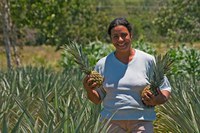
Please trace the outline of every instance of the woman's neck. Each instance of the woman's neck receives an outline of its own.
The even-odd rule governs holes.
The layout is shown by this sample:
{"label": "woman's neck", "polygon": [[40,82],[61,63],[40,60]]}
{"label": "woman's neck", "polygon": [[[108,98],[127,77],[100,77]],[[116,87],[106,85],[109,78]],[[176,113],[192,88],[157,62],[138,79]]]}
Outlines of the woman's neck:
{"label": "woman's neck", "polygon": [[116,58],[125,64],[128,64],[133,58],[135,54],[135,51],[132,47],[129,52],[122,52],[124,53],[120,52],[115,52],[115,54]]}

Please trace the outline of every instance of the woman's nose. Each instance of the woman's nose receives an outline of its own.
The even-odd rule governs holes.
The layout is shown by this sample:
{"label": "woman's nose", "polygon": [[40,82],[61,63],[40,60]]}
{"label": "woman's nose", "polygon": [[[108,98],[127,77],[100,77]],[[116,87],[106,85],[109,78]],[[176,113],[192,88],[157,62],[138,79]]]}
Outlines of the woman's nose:
{"label": "woman's nose", "polygon": [[119,35],[118,41],[123,41],[123,38],[120,36]]}

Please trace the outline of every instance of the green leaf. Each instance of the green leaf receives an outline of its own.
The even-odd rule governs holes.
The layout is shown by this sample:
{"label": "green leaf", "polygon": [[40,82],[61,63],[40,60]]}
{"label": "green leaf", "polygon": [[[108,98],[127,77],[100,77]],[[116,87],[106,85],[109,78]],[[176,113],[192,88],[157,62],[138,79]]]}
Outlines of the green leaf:
{"label": "green leaf", "polygon": [[51,118],[48,124],[47,129],[47,133],[53,133],[53,118]]}
{"label": "green leaf", "polygon": [[35,121],[31,114],[27,111],[26,107],[23,105],[19,99],[20,98],[14,97],[15,100],[17,104],[24,113],[26,114],[25,119],[27,120],[28,124],[30,127],[32,132],[34,133],[35,132],[34,127]]}
{"label": "green leaf", "polygon": [[17,122],[11,132],[12,133],[17,133],[19,129],[19,126],[23,118],[24,114],[24,111],[19,118]]}
{"label": "green leaf", "polygon": [[8,133],[8,128],[7,124],[6,115],[4,113],[3,118],[2,125],[3,125],[2,129],[2,133]]}

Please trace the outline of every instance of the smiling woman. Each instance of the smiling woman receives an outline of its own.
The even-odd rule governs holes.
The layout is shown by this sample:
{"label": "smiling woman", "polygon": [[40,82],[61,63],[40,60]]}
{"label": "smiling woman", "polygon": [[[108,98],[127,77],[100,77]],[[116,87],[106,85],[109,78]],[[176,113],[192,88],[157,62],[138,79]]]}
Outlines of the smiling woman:
{"label": "smiling woman", "polygon": [[124,26],[119,25],[119,26],[114,27],[111,31],[111,38],[112,42],[116,49],[115,55],[118,59],[124,63],[128,63],[133,57],[135,52],[134,49],[131,48],[131,38],[132,36],[126,27]]}
{"label": "smiling woman", "polygon": [[[115,56],[122,62],[126,64],[131,61],[135,53],[135,50],[131,48],[132,34],[132,28],[130,24],[122,18],[121,18],[117,20],[112,22],[109,27],[108,29],[108,33],[111,38],[111,40],[113,44],[116,49]],[[123,21],[123,25],[122,23]]]}
{"label": "smiling woman", "polygon": [[106,121],[110,120],[110,124],[111,126],[108,132],[110,133],[141,132],[139,131],[151,133],[153,132],[153,126],[152,122],[156,119],[156,114],[154,110],[154,106],[161,104],[162,99],[166,99],[162,104],[167,100],[170,94],[171,88],[167,78],[163,81],[162,86],[159,86],[160,92],[159,94],[155,96],[150,92],[146,92],[142,98],[141,97],[140,93],[149,83],[150,76],[152,75],[155,58],[152,55],[131,47],[131,43],[133,38],[132,28],[129,22],[124,18],[115,18],[110,24],[108,28],[108,33],[110,37],[115,50],[108,55],[99,60],[95,66],[95,70],[101,74],[105,78],[102,86],[94,90],[93,88],[96,88],[97,83],[93,82],[90,75],[85,76],[83,84],[86,91],[87,91],[88,97],[93,103],[98,104],[103,103],[103,109],[101,113],[101,119]]}

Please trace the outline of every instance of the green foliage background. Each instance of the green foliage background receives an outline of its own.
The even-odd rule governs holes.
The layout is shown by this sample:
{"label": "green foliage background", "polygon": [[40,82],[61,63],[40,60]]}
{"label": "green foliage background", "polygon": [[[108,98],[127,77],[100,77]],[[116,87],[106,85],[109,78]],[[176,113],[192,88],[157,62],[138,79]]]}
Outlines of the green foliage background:
{"label": "green foliage background", "polygon": [[104,42],[108,42],[109,38],[107,35],[107,28],[110,21],[117,17],[126,17],[131,22],[134,27],[134,40],[143,39],[148,42],[183,41],[188,42],[199,41],[200,17],[199,19],[200,9],[199,11],[200,3],[198,0],[166,0],[162,1],[152,0],[151,1],[145,0],[114,0],[110,1],[102,0],[98,1],[90,0],[62,0],[38,1],[16,0],[10,0],[12,20],[18,32],[18,39],[20,40],[19,44],[30,44],[34,45],[47,44],[59,46],[67,42],[67,40],[76,40],[77,42],[86,44],[91,41],[92,42],[98,40]]}
{"label": "green foliage background", "polygon": [[163,36],[167,36],[171,41],[180,42],[190,42],[199,41],[200,37],[199,32],[200,34],[200,1],[198,0],[171,0],[173,1],[169,1],[166,6],[162,7],[158,13],[158,17],[154,20],[155,26],[156,24],[158,28],[158,32]]}
{"label": "green foliage background", "polygon": [[[93,0],[85,0],[87,1],[80,0],[64,1],[66,0],[54,1],[55,0],[47,1],[41,1],[11,0],[11,10],[12,18],[18,29],[22,39],[25,37],[26,40],[25,43],[32,44],[43,44],[60,45],[64,43],[68,40],[75,40],[79,42],[86,42],[93,41],[96,39],[103,39],[106,34],[106,32],[108,21],[108,17],[105,12],[100,12],[96,10],[97,2]],[[25,35],[30,34],[32,40]]]}

